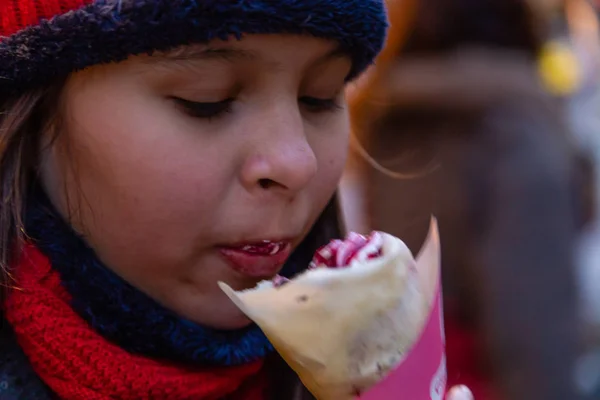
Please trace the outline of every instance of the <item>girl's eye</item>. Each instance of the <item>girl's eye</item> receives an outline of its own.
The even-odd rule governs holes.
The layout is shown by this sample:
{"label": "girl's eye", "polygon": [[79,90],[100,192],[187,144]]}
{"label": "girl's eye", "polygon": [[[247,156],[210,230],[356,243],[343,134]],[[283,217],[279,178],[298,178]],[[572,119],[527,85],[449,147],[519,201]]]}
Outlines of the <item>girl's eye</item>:
{"label": "girl's eye", "polygon": [[185,113],[194,118],[207,119],[216,118],[231,111],[233,99],[229,98],[218,102],[196,102],[174,97],[173,99],[176,103]]}
{"label": "girl's eye", "polygon": [[338,110],[343,108],[338,102],[337,98],[328,99],[324,99],[312,97],[305,96],[298,99],[302,104],[308,111],[317,113],[322,112],[328,112]]}

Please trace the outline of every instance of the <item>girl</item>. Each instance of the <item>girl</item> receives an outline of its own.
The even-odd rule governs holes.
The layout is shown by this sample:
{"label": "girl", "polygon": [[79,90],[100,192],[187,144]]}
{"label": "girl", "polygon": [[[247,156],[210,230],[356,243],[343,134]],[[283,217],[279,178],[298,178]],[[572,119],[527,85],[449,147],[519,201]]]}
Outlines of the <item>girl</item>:
{"label": "girl", "polygon": [[272,348],[260,331],[235,308],[215,284],[221,280],[240,291],[280,272],[291,276],[307,266],[315,250],[340,233],[334,195],[346,158],[349,123],[343,95],[345,87],[373,61],[383,44],[387,25],[382,0],[18,0],[0,2],[0,265],[3,271],[0,337],[0,398],[4,400],[211,399],[286,399],[309,398],[293,374],[272,353]]}
{"label": "girl", "polygon": [[22,0],[0,2],[0,198],[0,261],[3,272],[2,323],[0,338],[0,398],[4,400],[67,399],[292,399],[299,386],[270,355],[273,350],[263,335],[231,303],[215,284],[223,280],[236,289],[248,288],[282,270],[289,275],[306,266],[316,248],[339,234],[333,196],[345,162],[349,127],[343,95],[345,85],[370,64],[384,42],[386,19],[382,0],[218,0]]}

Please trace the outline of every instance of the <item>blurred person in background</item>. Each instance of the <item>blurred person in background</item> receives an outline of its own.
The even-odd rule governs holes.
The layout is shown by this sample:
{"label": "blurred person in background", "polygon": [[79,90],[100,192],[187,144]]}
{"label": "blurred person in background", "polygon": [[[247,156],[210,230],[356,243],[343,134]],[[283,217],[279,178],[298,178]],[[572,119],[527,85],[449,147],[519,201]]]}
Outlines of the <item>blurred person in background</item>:
{"label": "blurred person in background", "polygon": [[[600,34],[597,10],[593,1],[579,0],[567,0],[565,6],[565,11],[568,34],[559,39],[572,50],[575,60],[575,70],[578,80],[577,85],[566,100],[569,119],[576,142],[581,150],[586,152],[595,162],[596,177],[595,204],[599,206],[600,170]],[[576,381],[583,390],[593,394],[592,398],[600,398],[600,220],[597,215],[595,219],[585,232],[580,243],[577,256],[579,286],[581,290],[582,310],[585,332],[585,351],[578,363]]]}
{"label": "blurred person in background", "polygon": [[581,153],[574,138],[566,98],[575,91],[579,79],[569,66],[571,60],[554,41],[569,35],[563,1],[485,0],[390,0],[389,5],[393,31],[377,64],[350,93],[356,149],[344,181],[344,209],[351,229],[366,231],[376,229],[388,231],[404,239],[415,253],[425,237],[431,213],[439,217],[442,240],[448,355],[449,383],[465,383],[472,387],[478,399],[524,400],[579,399],[592,394],[576,386],[574,377],[581,339],[574,252],[579,236],[594,217],[591,161]]}

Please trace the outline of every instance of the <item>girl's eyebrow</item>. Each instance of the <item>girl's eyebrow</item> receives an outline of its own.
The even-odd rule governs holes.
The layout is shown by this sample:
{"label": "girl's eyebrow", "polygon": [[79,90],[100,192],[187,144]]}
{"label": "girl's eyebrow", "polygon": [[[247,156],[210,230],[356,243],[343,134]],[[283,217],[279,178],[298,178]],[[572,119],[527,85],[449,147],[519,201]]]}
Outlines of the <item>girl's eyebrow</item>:
{"label": "girl's eyebrow", "polygon": [[159,64],[167,62],[188,61],[207,61],[211,60],[231,62],[242,60],[248,61],[257,59],[259,57],[257,53],[248,50],[232,48],[183,47],[172,52],[156,54],[146,59],[147,62],[153,64]]}
{"label": "girl's eyebrow", "polygon": [[[253,51],[244,49],[225,47],[216,48],[210,47],[186,46],[171,52],[165,53],[157,53],[150,57],[146,58],[147,62],[153,64],[160,64],[168,62],[203,61],[212,61],[212,60],[229,62],[242,61],[240,60],[251,61],[261,58],[259,54]],[[344,57],[348,57],[348,53],[340,47],[336,47],[331,50],[316,60],[316,63],[321,63],[335,58]]]}

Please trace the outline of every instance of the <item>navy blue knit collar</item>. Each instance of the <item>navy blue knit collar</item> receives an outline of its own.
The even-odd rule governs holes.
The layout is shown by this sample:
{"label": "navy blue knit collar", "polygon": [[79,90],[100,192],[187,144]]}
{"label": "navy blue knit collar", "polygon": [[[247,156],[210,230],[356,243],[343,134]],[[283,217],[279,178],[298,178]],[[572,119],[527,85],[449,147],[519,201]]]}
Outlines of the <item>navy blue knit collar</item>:
{"label": "navy blue knit collar", "polygon": [[264,335],[255,325],[236,331],[220,331],[202,327],[178,316],[123,280],[102,264],[93,251],[58,214],[39,188],[30,198],[25,215],[25,227],[27,234],[35,243],[41,252],[48,257],[54,269],[61,274],[63,285],[72,297],[72,308],[100,334],[129,352],[174,362],[205,366],[233,366],[253,361],[263,357],[272,351],[272,347]]}

